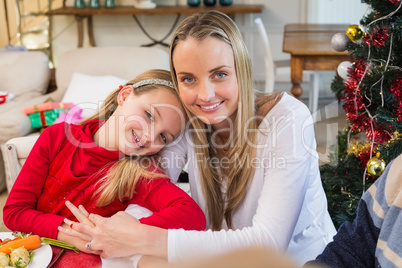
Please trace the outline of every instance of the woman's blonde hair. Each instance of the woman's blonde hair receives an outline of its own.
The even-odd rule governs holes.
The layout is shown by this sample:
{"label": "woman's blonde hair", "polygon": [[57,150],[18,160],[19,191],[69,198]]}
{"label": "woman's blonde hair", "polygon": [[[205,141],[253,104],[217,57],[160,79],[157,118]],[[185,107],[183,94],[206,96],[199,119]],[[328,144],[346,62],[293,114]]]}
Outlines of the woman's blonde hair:
{"label": "woman's blonde hair", "polygon": [[[144,156],[140,157],[126,156],[112,163],[99,171],[98,175],[106,173],[98,182],[98,188],[95,195],[98,196],[97,205],[99,207],[105,206],[111,203],[117,197],[122,202],[126,199],[130,199],[134,196],[136,186],[141,179],[150,179],[167,175],[156,173],[158,166],[155,156]],[[118,88],[111,93],[106,99],[97,113],[83,121],[82,124],[93,119],[106,120],[110,118],[113,114],[118,105],[117,99],[120,89]],[[158,69],[152,69],[141,74],[124,85],[132,85],[144,80],[153,79],[160,79],[172,82],[170,71]],[[179,99],[178,94],[175,89],[165,85],[157,84],[150,84],[134,88],[133,94],[137,96],[148,93],[161,88],[168,90]],[[141,166],[147,164],[147,168]]]}
{"label": "woman's blonde hair", "polygon": [[[231,132],[230,142],[231,146],[227,154],[229,160],[228,177],[228,182],[225,201],[222,192],[222,181],[219,174],[219,170],[215,168],[209,163],[201,168],[201,164],[198,168],[207,207],[207,213],[213,230],[220,230],[224,219],[226,220],[228,227],[233,229],[232,214],[241,203],[245,196],[250,181],[253,177],[255,170],[252,165],[248,165],[248,160],[253,159],[256,154],[256,133],[258,126],[258,120],[254,120],[256,114],[251,61],[246,46],[236,25],[227,15],[217,11],[208,11],[195,14],[186,18],[180,25],[173,36],[170,48],[170,67],[176,89],[178,90],[178,84],[173,59],[174,50],[177,44],[189,37],[202,41],[209,37],[216,38],[232,46],[239,90],[239,101],[236,119],[233,124],[234,128]],[[211,133],[206,133],[207,125],[197,118],[186,109],[187,115],[191,118],[192,126],[195,130],[194,140],[197,163],[203,163],[212,157],[216,156],[216,152],[211,145]]]}

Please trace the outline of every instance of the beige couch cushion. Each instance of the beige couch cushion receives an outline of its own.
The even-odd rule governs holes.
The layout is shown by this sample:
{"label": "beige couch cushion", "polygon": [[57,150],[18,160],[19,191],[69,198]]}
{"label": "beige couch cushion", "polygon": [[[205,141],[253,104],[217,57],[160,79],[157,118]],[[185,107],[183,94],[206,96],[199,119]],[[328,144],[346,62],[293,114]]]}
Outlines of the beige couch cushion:
{"label": "beige couch cushion", "polygon": [[45,53],[37,51],[18,51],[14,52],[0,52],[0,90],[13,93],[16,96],[29,92],[36,92],[38,96],[46,92],[50,76],[50,70],[48,66],[49,59]]}

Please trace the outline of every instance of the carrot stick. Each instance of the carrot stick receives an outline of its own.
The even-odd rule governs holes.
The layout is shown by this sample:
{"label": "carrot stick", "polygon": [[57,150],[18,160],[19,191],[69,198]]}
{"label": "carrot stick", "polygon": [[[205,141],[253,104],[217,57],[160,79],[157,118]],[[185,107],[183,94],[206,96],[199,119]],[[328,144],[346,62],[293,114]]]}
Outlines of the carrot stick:
{"label": "carrot stick", "polygon": [[8,239],[7,241],[7,239],[0,244],[3,245],[4,245],[12,241],[18,240],[22,238],[23,237],[17,237],[13,239]]}
{"label": "carrot stick", "polygon": [[24,237],[24,238],[12,241],[4,245],[0,246],[0,252],[7,253],[5,254],[10,254],[11,252],[10,248],[11,249],[16,249],[23,246],[27,250],[32,250],[37,248],[41,246],[41,240],[39,236],[37,235],[30,235],[26,237]]}

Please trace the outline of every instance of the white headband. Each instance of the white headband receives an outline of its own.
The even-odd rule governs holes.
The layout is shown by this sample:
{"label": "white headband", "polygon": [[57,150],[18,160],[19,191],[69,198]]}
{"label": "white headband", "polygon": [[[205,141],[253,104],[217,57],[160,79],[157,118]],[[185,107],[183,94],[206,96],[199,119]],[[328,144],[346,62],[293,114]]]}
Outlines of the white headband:
{"label": "white headband", "polygon": [[171,82],[166,80],[160,79],[147,79],[138,82],[134,84],[133,85],[134,88],[136,88],[147,85],[152,85],[150,84],[157,85],[163,85],[169,87],[173,89],[175,89],[174,84]]}

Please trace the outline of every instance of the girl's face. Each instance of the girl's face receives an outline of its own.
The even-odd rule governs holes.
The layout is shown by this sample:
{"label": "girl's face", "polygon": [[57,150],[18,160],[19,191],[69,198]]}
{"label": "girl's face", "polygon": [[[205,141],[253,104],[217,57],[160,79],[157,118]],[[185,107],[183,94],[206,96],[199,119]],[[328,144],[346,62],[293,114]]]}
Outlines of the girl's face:
{"label": "girl's face", "polygon": [[114,115],[115,122],[117,123],[115,136],[119,139],[115,143],[119,148],[115,148],[127,155],[152,155],[158,152],[167,144],[171,142],[180,135],[184,124],[184,111],[182,106],[177,98],[174,94],[163,88],[150,91],[137,96],[133,94],[133,87],[130,85],[121,89],[118,97],[120,101]]}
{"label": "girl's face", "polygon": [[214,37],[209,37],[202,41],[198,41],[191,37],[187,37],[187,39],[178,43],[174,49],[172,57],[177,77],[180,96],[184,104],[191,112],[205,123],[214,125],[214,129],[227,127],[228,119],[235,120],[239,99],[239,91],[236,74],[233,51],[230,45]]}

